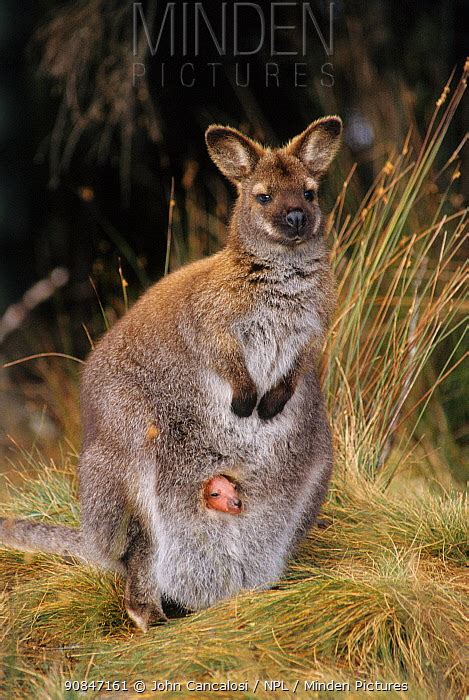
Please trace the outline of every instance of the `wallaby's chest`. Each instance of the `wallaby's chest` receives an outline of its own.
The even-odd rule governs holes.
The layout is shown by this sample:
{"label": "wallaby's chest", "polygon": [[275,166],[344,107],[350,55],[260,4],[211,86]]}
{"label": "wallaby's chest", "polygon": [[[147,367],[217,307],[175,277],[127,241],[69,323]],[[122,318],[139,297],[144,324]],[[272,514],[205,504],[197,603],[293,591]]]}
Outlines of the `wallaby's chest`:
{"label": "wallaby's chest", "polygon": [[274,293],[266,302],[262,300],[250,313],[237,321],[233,330],[243,348],[247,368],[259,390],[266,390],[274,384],[290,370],[302,349],[306,346],[312,337],[320,332],[319,320],[312,298],[306,293],[297,296],[279,292],[276,297]]}

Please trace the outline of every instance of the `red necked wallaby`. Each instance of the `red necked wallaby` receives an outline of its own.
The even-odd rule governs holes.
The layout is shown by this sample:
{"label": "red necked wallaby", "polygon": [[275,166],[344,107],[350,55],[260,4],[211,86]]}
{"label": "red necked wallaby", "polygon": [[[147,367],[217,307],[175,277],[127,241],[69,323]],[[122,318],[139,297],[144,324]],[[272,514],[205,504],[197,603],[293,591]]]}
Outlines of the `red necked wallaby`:
{"label": "red necked wallaby", "polygon": [[242,502],[239,497],[239,486],[223,475],[218,475],[208,481],[204,486],[203,491],[203,495],[206,507],[223,512],[233,514],[240,514],[242,507]]}
{"label": "red necked wallaby", "polygon": [[[210,157],[238,191],[226,247],[219,253],[179,269],[153,285],[97,345],[87,360],[82,379],[83,446],[78,468],[82,526],[78,529],[0,518],[0,543],[7,547],[73,556],[122,573],[126,577],[125,604],[130,617],[144,630],[152,620],[165,619],[161,600],[167,598],[191,610],[201,609],[245,589],[267,588],[278,580],[292,551],[313,524],[327,489],[332,463],[331,438],[314,364],[334,308],[334,284],[323,234],[323,219],[317,197],[318,184],[338,149],[342,121],[336,116],[318,119],[281,149],[266,148],[231,127],[211,125],[205,135]],[[241,488],[242,508],[237,516],[208,507],[201,495],[205,484],[220,473]]]}

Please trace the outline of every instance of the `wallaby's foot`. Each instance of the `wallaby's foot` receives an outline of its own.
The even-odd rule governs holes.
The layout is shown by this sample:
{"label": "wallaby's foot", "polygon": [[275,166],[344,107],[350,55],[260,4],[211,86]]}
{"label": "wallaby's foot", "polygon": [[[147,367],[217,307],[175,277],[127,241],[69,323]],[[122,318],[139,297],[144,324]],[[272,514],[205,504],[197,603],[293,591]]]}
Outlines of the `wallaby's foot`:
{"label": "wallaby's foot", "polygon": [[142,601],[133,589],[132,581],[130,578],[126,584],[124,600],[127,613],[138,629],[143,632],[147,632],[149,626],[158,622],[166,622],[168,619],[163,610],[161,600],[157,601]]}
{"label": "wallaby's foot", "polygon": [[284,407],[293,394],[294,390],[290,381],[286,380],[281,380],[277,385],[264,394],[258,406],[258,415],[263,420],[268,420],[272,418],[282,411]]}
{"label": "wallaby's foot", "polygon": [[147,631],[149,626],[154,623],[168,621],[163,609],[161,595],[154,574],[154,568],[156,553],[147,534],[138,521],[134,520],[132,524],[132,538],[122,560],[126,568],[126,582],[124,598],[125,606],[128,614],[138,629],[143,632]]}
{"label": "wallaby's foot", "polygon": [[257,402],[257,391],[254,385],[243,388],[239,391],[234,391],[231,404],[231,409],[238,417],[249,417],[253,412]]}

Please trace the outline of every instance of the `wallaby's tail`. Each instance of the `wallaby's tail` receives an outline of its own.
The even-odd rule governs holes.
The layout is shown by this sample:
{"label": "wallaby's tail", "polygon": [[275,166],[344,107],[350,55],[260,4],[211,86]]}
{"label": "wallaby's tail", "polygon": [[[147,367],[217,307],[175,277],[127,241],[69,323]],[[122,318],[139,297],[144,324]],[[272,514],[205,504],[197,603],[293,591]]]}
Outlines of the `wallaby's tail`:
{"label": "wallaby's tail", "polygon": [[81,531],[77,528],[44,524],[27,520],[0,517],[0,547],[7,547],[29,552],[40,552],[75,557],[83,560],[88,563],[94,563],[87,552],[83,542]]}

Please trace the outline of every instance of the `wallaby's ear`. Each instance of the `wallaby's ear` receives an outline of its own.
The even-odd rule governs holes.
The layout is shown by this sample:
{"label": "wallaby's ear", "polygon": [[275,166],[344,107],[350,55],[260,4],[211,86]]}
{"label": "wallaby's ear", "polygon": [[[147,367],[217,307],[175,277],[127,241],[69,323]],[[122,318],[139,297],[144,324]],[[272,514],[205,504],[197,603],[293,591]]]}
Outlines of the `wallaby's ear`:
{"label": "wallaby's ear", "polygon": [[326,172],[337,152],[340,145],[340,140],[342,129],[342,120],[337,116],[327,116],[319,119],[313,122],[300,134],[293,138],[286,148],[287,152],[295,156],[301,160],[313,177],[314,176],[319,177]]}
{"label": "wallaby's ear", "polygon": [[217,125],[211,125],[207,130],[205,136],[209,153],[212,159],[224,175],[237,185],[252,172],[263,152],[263,147],[253,141],[234,128]]}

